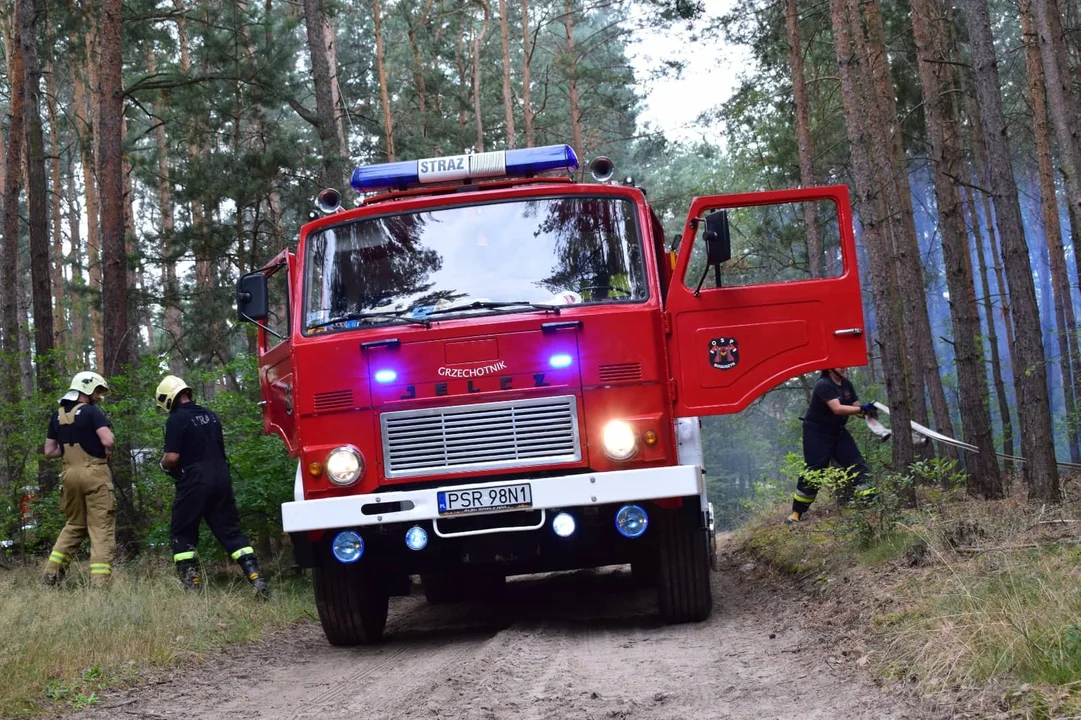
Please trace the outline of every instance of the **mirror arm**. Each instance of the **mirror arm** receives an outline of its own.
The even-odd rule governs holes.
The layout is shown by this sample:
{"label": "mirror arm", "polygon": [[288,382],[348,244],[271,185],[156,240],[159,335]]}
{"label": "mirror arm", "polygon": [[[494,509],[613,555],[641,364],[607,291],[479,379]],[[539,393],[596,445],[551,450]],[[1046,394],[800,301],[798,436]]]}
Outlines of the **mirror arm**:
{"label": "mirror arm", "polygon": [[694,292],[694,297],[700,297],[700,292],[706,276],[709,270],[708,265],[704,270],[696,288]]}
{"label": "mirror arm", "polygon": [[715,277],[715,286],[718,288],[722,287],[721,272],[721,268],[719,263],[714,265]]}
{"label": "mirror arm", "polygon": [[282,340],[286,339],[285,337],[274,330],[252,318],[245,313],[240,313],[243,319],[252,323]]}

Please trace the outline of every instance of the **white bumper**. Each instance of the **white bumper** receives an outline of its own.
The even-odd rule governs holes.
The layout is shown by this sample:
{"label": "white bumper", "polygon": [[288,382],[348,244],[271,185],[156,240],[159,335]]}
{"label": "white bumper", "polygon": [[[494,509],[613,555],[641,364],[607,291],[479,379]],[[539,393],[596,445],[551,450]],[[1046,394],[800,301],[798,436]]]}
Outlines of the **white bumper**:
{"label": "white bumper", "polygon": [[[558,477],[502,479],[498,482],[450,485],[427,489],[389,492],[289,502],[282,505],[283,529],[287,532],[296,532],[439,519],[437,492],[452,490],[476,490],[524,482],[530,483],[533,503],[530,510],[542,510],[695,495],[704,496],[704,478],[700,467],[695,464],[666,467],[570,475]],[[401,502],[404,509],[387,513],[370,506]]]}

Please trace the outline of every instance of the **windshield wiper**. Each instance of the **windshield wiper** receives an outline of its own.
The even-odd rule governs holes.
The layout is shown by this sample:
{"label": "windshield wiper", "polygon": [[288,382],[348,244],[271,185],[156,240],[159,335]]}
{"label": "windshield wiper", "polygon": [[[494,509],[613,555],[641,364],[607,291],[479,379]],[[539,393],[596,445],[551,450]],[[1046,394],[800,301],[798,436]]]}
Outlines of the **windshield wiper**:
{"label": "windshield wiper", "polygon": [[524,306],[548,312],[552,312],[556,315],[560,315],[560,308],[557,306],[536,303],[528,301],[504,301],[500,302],[486,301],[476,301],[463,305],[433,310],[425,314],[428,316],[438,314],[443,314],[473,309],[498,309],[510,307],[519,307]]}
{"label": "windshield wiper", "polygon": [[319,323],[309,325],[308,330],[315,329],[353,320],[384,319],[397,320],[415,324],[421,325],[427,328],[431,328],[431,323],[425,320],[415,318],[399,314],[374,312],[355,312],[341,315]]}

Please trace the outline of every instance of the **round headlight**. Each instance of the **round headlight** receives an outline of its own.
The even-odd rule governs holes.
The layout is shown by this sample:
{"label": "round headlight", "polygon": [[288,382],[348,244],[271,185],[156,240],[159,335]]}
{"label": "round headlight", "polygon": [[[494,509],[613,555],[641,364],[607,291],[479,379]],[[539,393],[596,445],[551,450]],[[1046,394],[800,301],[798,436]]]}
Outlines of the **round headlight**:
{"label": "round headlight", "polygon": [[603,444],[605,452],[612,460],[622,461],[631,458],[638,450],[638,439],[630,424],[621,420],[612,420],[603,428]]}
{"label": "round headlight", "polygon": [[363,460],[360,454],[356,449],[349,447],[335,448],[328,456],[325,466],[327,477],[336,485],[345,486],[353,484],[362,475],[364,468]]}

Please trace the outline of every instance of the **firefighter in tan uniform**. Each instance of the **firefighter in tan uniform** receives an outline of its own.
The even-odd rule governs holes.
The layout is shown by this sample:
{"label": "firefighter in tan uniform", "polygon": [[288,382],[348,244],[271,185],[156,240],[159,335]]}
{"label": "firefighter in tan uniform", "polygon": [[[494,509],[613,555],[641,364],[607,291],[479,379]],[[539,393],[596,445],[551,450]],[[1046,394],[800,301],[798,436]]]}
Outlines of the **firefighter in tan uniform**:
{"label": "firefighter in tan uniform", "polygon": [[114,445],[114,437],[108,420],[98,404],[110,389],[104,377],[92,372],[80,372],[73,377],[69,391],[60,399],[60,406],[50,422],[44,447],[45,457],[62,459],[61,490],[61,506],[67,521],[52,550],[44,572],[43,583],[52,586],[59,582],[84,539],[89,536],[91,545],[90,564],[91,582],[98,586],[109,579],[116,548],[114,487],[107,459]]}

